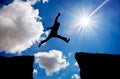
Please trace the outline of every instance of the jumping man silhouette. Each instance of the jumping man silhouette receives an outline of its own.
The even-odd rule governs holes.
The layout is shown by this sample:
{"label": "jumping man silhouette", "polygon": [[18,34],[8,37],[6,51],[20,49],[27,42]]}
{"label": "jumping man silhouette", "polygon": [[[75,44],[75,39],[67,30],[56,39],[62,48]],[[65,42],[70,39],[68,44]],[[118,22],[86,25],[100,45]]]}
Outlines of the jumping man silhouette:
{"label": "jumping man silhouette", "polygon": [[65,37],[58,35],[58,31],[60,24],[58,21],[58,19],[60,15],[60,14],[59,12],[55,19],[54,23],[52,27],[47,28],[47,30],[51,29],[51,31],[48,37],[44,40],[43,39],[39,45],[39,47],[44,43],[48,41],[49,39],[54,38],[52,37],[58,38],[66,42],[67,43],[68,43],[70,39],[68,39]]}

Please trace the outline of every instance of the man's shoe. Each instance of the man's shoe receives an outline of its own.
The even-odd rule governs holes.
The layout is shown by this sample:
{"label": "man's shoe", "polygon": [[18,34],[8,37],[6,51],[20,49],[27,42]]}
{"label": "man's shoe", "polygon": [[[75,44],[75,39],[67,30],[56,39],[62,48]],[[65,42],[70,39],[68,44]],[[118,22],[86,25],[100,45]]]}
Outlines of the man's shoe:
{"label": "man's shoe", "polygon": [[69,40],[68,38],[66,42],[68,43],[70,41],[70,37]]}

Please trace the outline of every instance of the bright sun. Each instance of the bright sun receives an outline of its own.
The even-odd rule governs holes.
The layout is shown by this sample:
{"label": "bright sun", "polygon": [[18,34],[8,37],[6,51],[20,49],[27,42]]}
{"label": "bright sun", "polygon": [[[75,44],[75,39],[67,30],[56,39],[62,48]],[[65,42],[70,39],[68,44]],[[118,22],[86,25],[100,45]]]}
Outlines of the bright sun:
{"label": "bright sun", "polygon": [[108,2],[111,0],[103,0],[105,1],[101,3],[96,9],[92,11],[93,10],[85,6],[81,6],[77,8],[75,6],[74,8],[75,12],[71,13],[71,11],[70,14],[72,14],[73,19],[71,20],[70,18],[71,22],[70,23],[72,24],[70,24],[72,28],[74,26],[75,27],[75,31],[77,31],[77,33],[82,32],[80,33],[84,32],[83,35],[86,31],[88,35],[91,31],[92,33],[94,28],[95,27],[100,25],[97,24],[102,22],[98,22],[101,20],[97,18],[101,17],[101,15],[99,16],[100,15],[96,15],[96,12],[101,8]]}
{"label": "bright sun", "polygon": [[82,17],[81,19],[80,17],[80,24],[83,26],[89,26],[91,22],[90,19],[91,18],[86,17]]}

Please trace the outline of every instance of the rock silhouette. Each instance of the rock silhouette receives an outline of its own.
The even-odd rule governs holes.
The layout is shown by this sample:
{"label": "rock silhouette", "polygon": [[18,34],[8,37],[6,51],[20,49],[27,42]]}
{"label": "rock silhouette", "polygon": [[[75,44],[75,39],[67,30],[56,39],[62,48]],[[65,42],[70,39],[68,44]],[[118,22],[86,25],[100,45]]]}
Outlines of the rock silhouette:
{"label": "rock silhouette", "polygon": [[93,54],[81,52],[80,53],[76,53],[75,56],[76,59],[79,65],[80,69],[80,75],[81,79],[120,79],[120,55],[104,54]]}
{"label": "rock silhouette", "polygon": [[25,56],[11,57],[5,58],[7,57],[0,56],[0,79],[33,79],[33,75],[32,77],[33,73],[33,64],[34,56]]}

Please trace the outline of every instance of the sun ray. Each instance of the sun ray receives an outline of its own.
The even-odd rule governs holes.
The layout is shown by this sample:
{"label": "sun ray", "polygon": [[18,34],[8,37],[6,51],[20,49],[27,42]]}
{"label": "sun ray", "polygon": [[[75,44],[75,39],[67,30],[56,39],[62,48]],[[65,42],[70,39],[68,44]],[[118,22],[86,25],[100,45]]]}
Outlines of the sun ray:
{"label": "sun ray", "polygon": [[[92,12],[91,13],[86,11],[87,9],[86,8],[82,8],[81,13],[76,15],[75,16],[75,17],[77,20],[75,24],[76,24],[78,28],[77,31],[77,32],[81,32],[83,28],[85,30],[83,31],[88,31],[88,28],[91,28],[97,25],[97,21],[98,21],[96,17],[97,16],[93,16],[99,9],[103,7],[106,3],[110,1],[111,0],[106,0],[103,2]],[[90,11],[89,9],[88,11]]]}
{"label": "sun ray", "polygon": [[109,1],[111,0],[105,0],[102,4],[97,7],[89,16],[90,17],[91,17],[101,8]]}

